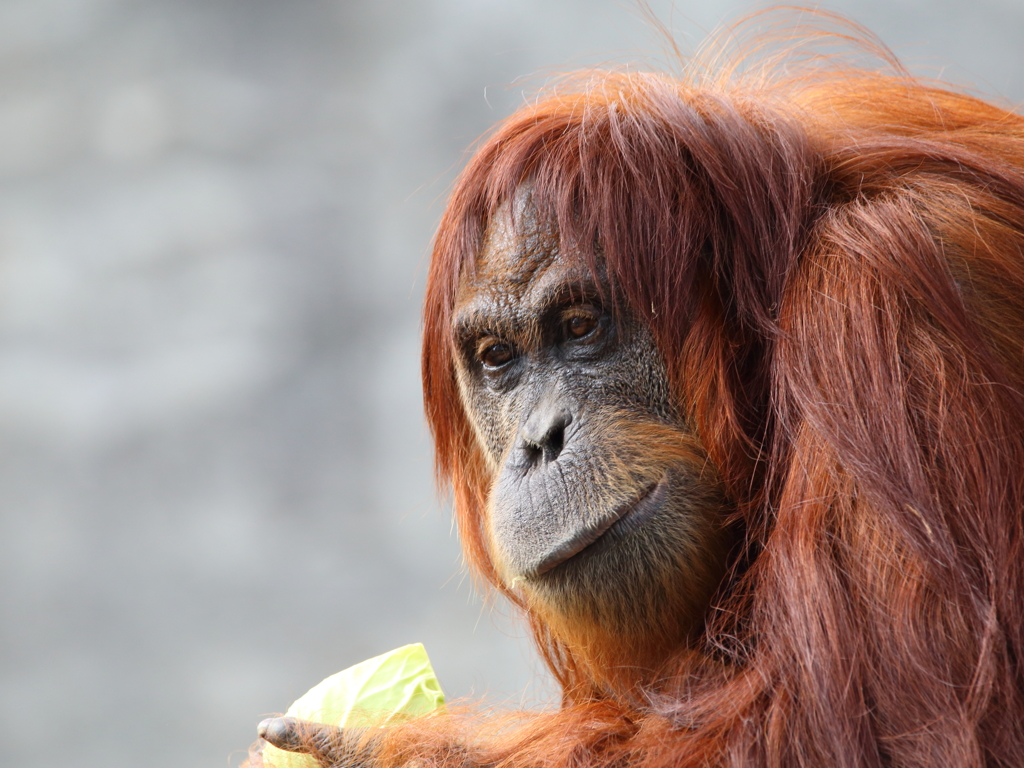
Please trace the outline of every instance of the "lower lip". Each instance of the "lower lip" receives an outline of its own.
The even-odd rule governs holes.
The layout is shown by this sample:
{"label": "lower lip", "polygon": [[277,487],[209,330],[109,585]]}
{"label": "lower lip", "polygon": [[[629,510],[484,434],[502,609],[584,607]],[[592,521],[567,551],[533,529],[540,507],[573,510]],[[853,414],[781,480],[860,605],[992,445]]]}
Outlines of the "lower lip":
{"label": "lower lip", "polygon": [[634,500],[618,508],[609,517],[610,521],[592,531],[582,540],[543,563],[534,575],[539,576],[570,560],[585,551],[598,545],[603,541],[618,539],[641,527],[654,516],[663,504],[668,489],[668,476],[666,475],[655,484],[649,487]]}
{"label": "lower lip", "polygon": [[656,513],[663,503],[667,494],[668,481],[667,474],[654,486],[646,491],[635,503],[631,505],[627,512],[612,525],[608,529],[596,543],[602,539],[612,538],[617,539],[645,525]]}

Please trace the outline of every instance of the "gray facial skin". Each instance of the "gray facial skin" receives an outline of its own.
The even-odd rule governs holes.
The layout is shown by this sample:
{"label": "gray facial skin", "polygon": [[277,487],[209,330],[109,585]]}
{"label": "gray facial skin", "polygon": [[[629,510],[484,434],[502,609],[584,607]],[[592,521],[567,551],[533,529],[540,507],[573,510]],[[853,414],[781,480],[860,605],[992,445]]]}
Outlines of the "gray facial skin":
{"label": "gray facial skin", "polygon": [[491,553],[506,584],[568,623],[603,626],[607,631],[628,632],[643,626],[653,637],[662,615],[671,614],[672,626],[663,629],[676,642],[699,631],[711,594],[724,572],[726,537],[721,525],[723,505],[714,474],[672,396],[663,359],[648,328],[622,306],[612,307],[603,276],[561,253],[556,233],[537,224],[531,210],[522,202],[515,229],[507,212],[490,225],[474,269],[463,277],[457,301],[454,332],[460,351],[457,370],[463,401],[490,464],[493,480],[485,524]]}

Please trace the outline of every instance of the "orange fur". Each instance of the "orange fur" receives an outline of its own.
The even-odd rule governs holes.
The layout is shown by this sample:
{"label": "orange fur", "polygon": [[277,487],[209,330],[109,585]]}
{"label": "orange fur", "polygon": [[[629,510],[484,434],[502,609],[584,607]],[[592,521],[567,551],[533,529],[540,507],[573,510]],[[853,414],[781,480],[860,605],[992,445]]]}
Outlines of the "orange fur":
{"label": "orange fur", "polygon": [[503,204],[527,183],[542,221],[553,221],[565,252],[606,269],[617,300],[650,326],[668,367],[678,405],[694,427],[699,446],[688,448],[724,491],[746,544],[717,595],[696,648],[659,647],[658,664],[643,660],[640,687],[609,684],[599,670],[638,666],[636,638],[601,635],[586,627],[561,626],[545,611],[522,605],[544,658],[566,695],[559,711],[488,716],[456,708],[388,731],[376,757],[383,767],[419,761],[442,768],[761,766],[770,768],[1024,766],[1024,159],[1024,120],[1006,109],[908,77],[882,50],[864,45],[890,65],[854,67],[789,40],[763,69],[725,65],[681,78],[639,72],[589,72],[566,81],[513,114],[484,141],[457,183],[437,234],[425,305],[423,374],[426,410],[436,443],[438,477],[451,488],[467,561],[484,582],[518,600],[502,582],[488,551],[484,522],[492,475],[458,395],[451,321],[461,277],[475,263],[486,227]]}
{"label": "orange fur", "polygon": [[593,670],[636,662],[629,638],[591,642],[525,605],[540,649],[567,696],[562,711],[491,722],[473,718],[394,737],[422,757],[432,755],[429,745],[463,737],[443,729],[467,729],[473,764],[561,768],[568,765],[985,766],[1024,764],[1024,609],[1019,598],[1024,582],[1024,120],[1002,108],[892,72],[841,67],[835,57],[806,58],[783,76],[761,71],[683,80],[649,73],[591,72],[573,79],[514,114],[483,143],[458,183],[437,235],[425,312],[424,378],[427,413],[436,439],[438,475],[451,486],[468,562],[487,581],[516,599],[496,576],[481,528],[491,477],[470,429],[453,378],[451,312],[461,274],[475,258],[485,228],[501,204],[527,182],[541,215],[555,222],[564,247],[592,265],[602,258],[618,298],[651,326],[671,372],[677,394],[747,534],[747,550],[714,604],[700,652],[669,648],[639,698],[609,693]]}

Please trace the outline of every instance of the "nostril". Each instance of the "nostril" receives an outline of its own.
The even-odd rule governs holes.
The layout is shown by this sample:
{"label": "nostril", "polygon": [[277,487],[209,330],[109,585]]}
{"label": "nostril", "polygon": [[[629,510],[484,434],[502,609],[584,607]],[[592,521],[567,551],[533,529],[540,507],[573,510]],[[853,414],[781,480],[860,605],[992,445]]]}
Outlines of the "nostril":
{"label": "nostril", "polygon": [[544,450],[542,446],[538,444],[529,442],[524,442],[522,449],[523,453],[528,464],[532,465],[538,463],[541,459],[544,453]]}
{"label": "nostril", "polygon": [[563,449],[565,437],[565,423],[561,422],[553,426],[548,436],[544,451],[545,457],[548,461],[552,461],[557,458]]}
{"label": "nostril", "polygon": [[534,410],[522,425],[519,437],[519,444],[523,457],[531,466],[543,462],[551,462],[558,458],[564,447],[567,437],[567,428],[574,418],[568,409],[549,402],[541,405]]}

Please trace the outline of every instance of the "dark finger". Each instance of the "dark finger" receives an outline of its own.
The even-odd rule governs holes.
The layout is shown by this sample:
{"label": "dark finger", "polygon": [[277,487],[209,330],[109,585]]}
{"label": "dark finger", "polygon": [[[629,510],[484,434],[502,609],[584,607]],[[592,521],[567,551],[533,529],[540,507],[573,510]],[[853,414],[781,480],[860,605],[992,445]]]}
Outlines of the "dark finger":
{"label": "dark finger", "polygon": [[347,743],[343,730],[334,726],[302,720],[290,717],[279,717],[263,720],[258,727],[258,735],[274,746],[285,751],[310,754],[322,763],[328,765],[356,763],[355,754],[348,754]]}
{"label": "dark finger", "polygon": [[267,718],[260,722],[257,729],[258,735],[276,747],[285,751],[296,752],[305,752],[300,732],[306,729],[300,727],[300,721],[294,718],[286,717]]}

